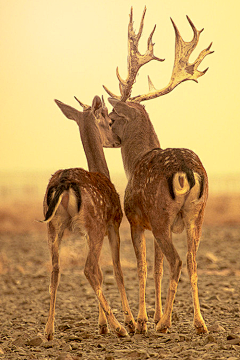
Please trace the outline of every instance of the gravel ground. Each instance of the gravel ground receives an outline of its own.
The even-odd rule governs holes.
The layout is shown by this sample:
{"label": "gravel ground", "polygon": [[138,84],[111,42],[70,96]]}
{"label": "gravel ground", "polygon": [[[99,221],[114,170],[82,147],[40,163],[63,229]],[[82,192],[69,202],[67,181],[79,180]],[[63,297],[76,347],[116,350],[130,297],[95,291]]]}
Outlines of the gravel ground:
{"label": "gravel ground", "polygon": [[[206,226],[204,230],[197,257],[199,281],[199,291],[202,313],[209,330],[208,334],[196,335],[192,324],[193,310],[190,287],[186,266],[186,245],[185,234],[174,236],[174,242],[183,261],[183,268],[174,305],[172,325],[168,334],[159,334],[155,332],[153,319],[154,313],[153,249],[152,233],[146,232],[147,242],[148,275],[146,300],[149,320],[148,326],[149,332],[145,335],[136,335],[125,338],[118,338],[110,333],[104,336],[97,335],[98,308],[96,299],[92,289],[83,274],[83,270],[87,249],[85,242],[75,234],[68,234],[63,240],[61,252],[61,276],[56,305],[55,338],[48,342],[44,337],[44,329],[48,314],[49,302],[48,290],[50,273],[50,264],[46,233],[0,234],[0,292],[1,296],[0,317],[0,359],[56,359],[60,360],[85,359],[185,359],[240,359],[240,290],[239,286],[240,274],[240,227],[212,227]],[[121,256],[126,288],[131,309],[136,319],[138,310],[138,283],[135,257],[129,235],[129,229],[126,221],[121,228]],[[111,260],[107,238],[102,251],[101,261],[104,278],[104,292],[118,320],[123,324],[120,299],[112,271]],[[167,264],[164,264],[164,274],[162,296],[165,301],[169,275]]]}

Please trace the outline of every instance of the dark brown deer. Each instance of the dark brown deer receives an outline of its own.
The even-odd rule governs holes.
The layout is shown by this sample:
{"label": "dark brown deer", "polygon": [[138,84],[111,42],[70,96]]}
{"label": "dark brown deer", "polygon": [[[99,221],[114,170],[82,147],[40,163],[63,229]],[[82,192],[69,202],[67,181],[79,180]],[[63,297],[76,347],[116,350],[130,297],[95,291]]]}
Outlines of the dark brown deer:
{"label": "dark brown deer", "polygon": [[[154,236],[155,252],[155,261],[154,272],[156,293],[155,294],[155,316],[156,330],[160,332],[166,332],[171,325],[172,310],[181,270],[182,262],[172,242],[172,233],[181,233],[185,227],[187,236],[187,266],[191,284],[194,308],[194,325],[198,333],[204,333],[208,331],[200,311],[197,282],[197,270],[196,255],[199,244],[205,208],[208,195],[208,180],[206,172],[198,156],[192,150],[172,148],[161,149],[159,141],[145,108],[139,102],[152,99],[170,92],[180,83],[187,80],[193,80],[197,82],[198,78],[206,73],[207,69],[201,72],[197,68],[207,54],[211,53],[210,46],[201,52],[193,63],[188,62],[191,54],[197,45],[201,31],[197,30],[191,20],[187,17],[194,34],[193,38],[189,43],[183,40],[173,20],[171,20],[175,31],[175,59],[171,79],[168,85],[161,90],[156,90],[149,79],[150,92],[144,95],[131,97],[131,90],[137,74],[141,66],[152,60],[163,61],[154,56],[152,38],[155,27],[149,37],[147,52],[142,56],[138,50],[138,44],[142,31],[146,9],[145,7],[138,34],[133,29],[133,17],[131,9],[128,31],[128,75],[126,80],[122,79],[117,71],[121,96],[116,96],[104,86],[110,97],[109,101],[114,110],[109,115],[113,122],[112,127],[113,132],[121,138],[121,149],[124,166],[128,181],[125,193],[124,206],[125,212],[131,227],[132,240],[137,260],[139,283],[139,309],[136,332],[143,333],[147,331],[147,317],[145,299],[145,292],[147,271],[146,256],[146,247],[144,233],[145,229],[151,230]],[[164,311],[162,313],[161,294],[161,281],[163,273],[163,259],[165,255],[170,267],[170,281]]]}
{"label": "dark brown deer", "polygon": [[109,127],[103,131],[101,125],[112,121],[108,117],[107,108],[103,105],[99,97],[95,97],[91,108],[82,104],[85,110],[81,112],[61,102],[56,100],[57,104],[67,118],[75,120],[79,127],[81,137],[87,157],[89,172],[81,168],[59,170],[52,176],[47,187],[44,202],[45,222],[48,226],[48,239],[52,260],[52,269],[50,285],[50,306],[49,315],[45,330],[48,340],[53,339],[56,296],[59,279],[59,248],[65,229],[76,230],[87,238],[89,249],[84,272],[99,301],[99,333],[104,334],[108,332],[107,322],[111,329],[119,336],[126,336],[127,332],[116,319],[102,291],[102,283],[103,279],[101,270],[99,266],[99,258],[103,242],[104,236],[108,235],[112,255],[114,272],[119,291],[120,291],[125,322],[129,332],[135,332],[135,323],[127,300],[119,255],[120,244],[119,229],[122,218],[122,212],[119,197],[114,186],[111,182],[102,146],[119,146],[118,136],[113,134]]}

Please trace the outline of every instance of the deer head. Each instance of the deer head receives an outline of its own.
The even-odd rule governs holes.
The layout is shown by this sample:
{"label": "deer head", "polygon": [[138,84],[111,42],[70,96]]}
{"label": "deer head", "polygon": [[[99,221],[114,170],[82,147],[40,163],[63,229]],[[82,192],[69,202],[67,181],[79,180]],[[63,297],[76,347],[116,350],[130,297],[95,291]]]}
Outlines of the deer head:
{"label": "deer head", "polygon": [[86,124],[89,129],[90,126],[95,127],[95,131],[91,130],[91,135],[96,137],[95,141],[99,141],[103,147],[110,148],[120,147],[120,140],[118,136],[112,132],[111,126],[112,122],[108,114],[108,110],[102,97],[102,101],[99,96],[95,96],[92,102],[92,106],[84,104],[75,97],[78,102],[83,108],[83,112],[80,111],[70,106],[65,104],[58,100],[54,100],[63,113],[67,118],[75,121],[79,127],[80,133],[81,135],[81,129],[85,128]]}
{"label": "deer head", "polygon": [[103,147],[120,147],[120,140],[117,134],[113,133],[110,125],[112,122],[108,115],[108,111],[105,105],[98,96],[95,96],[91,107],[82,103],[78,100],[77,100],[83,108],[83,113],[70,106],[63,103],[58,100],[55,100],[56,103],[67,118],[73,120],[78,124],[80,135],[88,164],[89,171],[102,173],[110,179],[110,175],[103,150]]}

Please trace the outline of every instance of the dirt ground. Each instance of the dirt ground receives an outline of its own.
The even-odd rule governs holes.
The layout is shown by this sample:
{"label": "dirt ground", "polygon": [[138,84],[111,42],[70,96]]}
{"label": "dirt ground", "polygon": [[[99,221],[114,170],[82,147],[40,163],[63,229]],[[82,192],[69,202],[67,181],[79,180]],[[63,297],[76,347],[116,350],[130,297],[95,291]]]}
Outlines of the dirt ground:
{"label": "dirt ground", "polygon": [[[125,338],[118,338],[111,333],[104,336],[98,335],[98,308],[95,296],[83,273],[83,269],[87,251],[87,244],[76,234],[68,234],[64,237],[61,250],[61,278],[57,297],[55,329],[55,339],[49,342],[44,339],[44,330],[49,308],[49,292],[50,262],[45,225],[35,223],[33,219],[42,218],[40,205],[16,204],[0,209],[0,359],[56,359],[60,360],[87,359],[188,359],[240,359],[240,224],[239,211],[235,211],[234,217],[229,216],[229,209],[233,209],[229,199],[218,199],[207,212],[202,238],[197,256],[199,281],[199,294],[202,313],[209,330],[208,334],[196,335],[192,324],[193,310],[190,286],[186,268],[186,242],[185,233],[174,237],[174,242],[183,262],[183,268],[173,309],[172,326],[167,334],[156,333],[154,327],[153,239],[150,232],[146,232],[147,246],[148,276],[146,298],[149,321],[147,335],[136,335]],[[121,227],[121,256],[126,288],[131,309],[136,319],[138,310],[138,283],[135,257],[131,242],[129,228],[125,218]],[[123,323],[120,299],[113,274],[107,237],[102,251],[101,262],[104,278],[104,292],[118,320]],[[164,304],[168,284],[169,274],[168,267],[165,262],[162,295]]]}

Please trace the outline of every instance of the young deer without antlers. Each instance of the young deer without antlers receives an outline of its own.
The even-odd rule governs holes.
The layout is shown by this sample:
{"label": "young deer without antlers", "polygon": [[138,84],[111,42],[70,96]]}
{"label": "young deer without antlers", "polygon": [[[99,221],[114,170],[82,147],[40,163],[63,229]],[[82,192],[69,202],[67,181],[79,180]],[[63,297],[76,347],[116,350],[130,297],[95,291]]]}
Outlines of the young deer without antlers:
{"label": "young deer without antlers", "polygon": [[77,122],[84,147],[87,157],[89,172],[79,168],[59,170],[52,176],[47,187],[44,202],[45,222],[48,226],[48,239],[52,260],[52,269],[50,285],[50,307],[48,320],[46,326],[46,335],[49,340],[53,338],[56,296],[59,279],[59,248],[65,229],[75,229],[87,237],[89,249],[84,271],[99,301],[99,333],[104,334],[108,332],[107,321],[112,331],[119,336],[126,336],[127,332],[116,319],[102,291],[102,283],[103,279],[101,270],[99,266],[99,258],[104,236],[108,235],[112,255],[114,272],[119,291],[120,291],[125,322],[130,333],[135,331],[135,323],[126,296],[122,271],[119,256],[120,239],[119,234],[119,228],[122,218],[122,212],[119,197],[110,179],[107,165],[105,159],[102,146],[118,146],[119,142],[118,136],[113,134],[111,130],[102,131],[101,123],[110,122],[106,107],[102,105],[100,97],[95,97],[91,108],[80,103],[86,110],[81,112],[57,100],[55,101],[66,117]]}
{"label": "young deer without antlers", "polygon": [[[164,150],[160,148],[160,144],[148,115],[143,106],[139,102],[157,97],[170,92],[180,83],[187,80],[197,81],[197,78],[205,74],[207,69],[202,72],[197,69],[204,57],[211,53],[210,46],[201,52],[196,61],[191,64],[188,61],[191,54],[197,45],[201,31],[197,30],[189,18],[187,18],[192,28],[194,35],[192,41],[186,43],[182,38],[174,22],[171,19],[175,32],[176,41],[175,48],[175,60],[171,79],[168,85],[161,90],[156,90],[149,79],[150,93],[130,98],[132,87],[139,69],[143,65],[152,60],[162,61],[153,55],[153,47],[152,38],[155,27],[148,40],[148,48],[145,54],[141,55],[138,50],[138,43],[142,32],[145,13],[145,7],[138,34],[133,31],[132,8],[128,30],[128,75],[126,80],[122,80],[117,69],[121,95],[117,96],[104,87],[110,96],[109,102],[113,107],[113,111],[109,115],[113,122],[112,127],[113,132],[118,135],[121,140],[121,149],[124,167],[128,178],[128,183],[125,193],[124,206],[126,215],[130,224],[133,244],[137,260],[139,283],[139,309],[136,332],[143,333],[147,331],[147,317],[145,299],[145,291],[147,271],[146,258],[146,247],[144,233],[145,229],[151,230],[154,236],[155,254],[154,274],[155,282],[155,316],[156,330],[160,332],[166,332],[171,325],[171,318],[173,305],[181,270],[182,262],[172,242],[172,233],[181,233],[186,227],[187,239],[187,266],[191,284],[194,308],[194,325],[198,333],[204,333],[208,331],[201,314],[198,295],[196,254],[199,244],[204,213],[208,192],[208,180],[206,172],[199,158],[193,151],[186,149],[169,148]],[[161,281],[163,273],[163,259],[165,255],[170,267],[170,282],[163,314],[162,312],[161,295]]]}

